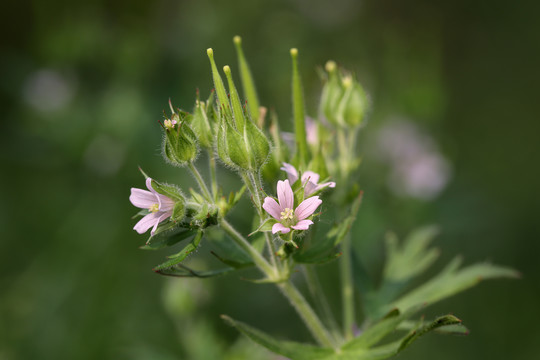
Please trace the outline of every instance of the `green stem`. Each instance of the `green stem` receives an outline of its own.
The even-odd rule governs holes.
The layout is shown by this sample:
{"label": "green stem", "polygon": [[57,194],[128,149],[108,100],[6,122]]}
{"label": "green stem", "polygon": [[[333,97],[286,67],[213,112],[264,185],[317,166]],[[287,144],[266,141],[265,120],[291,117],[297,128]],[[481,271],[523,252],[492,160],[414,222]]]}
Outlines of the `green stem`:
{"label": "green stem", "polygon": [[217,202],[218,190],[217,180],[216,175],[216,162],[214,154],[214,152],[210,150],[208,153],[209,164],[211,180],[211,186],[214,202]]}
{"label": "green stem", "polygon": [[342,286],[342,298],[343,320],[343,332],[346,340],[349,340],[353,338],[353,327],[355,319],[354,296],[354,291],[352,270],[351,251],[351,241],[350,236],[348,233],[343,240],[341,249],[343,254],[340,259],[340,270]]}
{"label": "green stem", "polygon": [[188,162],[188,166],[190,170],[194,176],[198,184],[200,189],[203,193],[203,194],[208,201],[213,202],[212,197],[201,175],[191,161],[189,164]]}
{"label": "green stem", "polygon": [[[258,204],[257,208],[261,222],[261,225],[269,217],[261,210],[262,196],[262,183],[259,175],[251,174],[251,178],[253,181],[253,185],[255,192],[254,197],[255,195],[256,203]],[[274,267],[280,272],[280,267],[279,263],[277,259],[275,246],[269,233],[268,232],[264,232],[265,237],[267,245],[269,250],[271,261]]]}
{"label": "green stem", "polygon": [[322,314],[323,320],[330,329],[331,334],[336,342],[342,342],[343,340],[337,323],[331,309],[326,296],[322,289],[316,270],[313,266],[305,265],[303,268],[306,281],[316,307],[320,314]]}
{"label": "green stem", "polygon": [[273,279],[277,277],[276,271],[258,251],[239,233],[234,228],[232,225],[222,218],[220,221],[221,228],[228,234],[237,245],[241,248],[251,257],[255,264],[265,275],[271,279]]}
{"label": "green stem", "polygon": [[338,128],[337,131],[338,141],[339,157],[341,180],[343,182],[347,180],[349,167],[349,162],[350,156],[346,136],[344,131],[342,128]]}
{"label": "green stem", "polygon": [[300,292],[296,288],[289,279],[288,281],[277,284],[282,292],[289,300],[292,305],[300,316],[311,333],[320,345],[330,347],[337,349],[338,347],[335,341],[321,322],[311,307]]}

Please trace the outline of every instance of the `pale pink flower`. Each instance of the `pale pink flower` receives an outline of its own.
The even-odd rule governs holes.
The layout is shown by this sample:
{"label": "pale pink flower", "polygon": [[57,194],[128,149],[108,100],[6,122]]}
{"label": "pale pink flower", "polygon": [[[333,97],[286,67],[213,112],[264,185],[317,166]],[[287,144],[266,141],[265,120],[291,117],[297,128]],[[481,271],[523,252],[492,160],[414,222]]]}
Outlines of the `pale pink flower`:
{"label": "pale pink flower", "polygon": [[[301,180],[303,185],[305,185],[304,192],[305,196],[308,196],[313,193],[326,187],[334,188],[337,184],[334,182],[329,182],[318,184],[319,178],[320,180],[320,175],[312,171],[307,171],[302,173]],[[296,169],[293,165],[287,163],[283,163],[283,167],[280,168],[287,173],[290,183],[296,182],[298,178],[298,173]]]}
{"label": "pale pink flower", "polygon": [[294,195],[288,180],[283,181],[278,181],[277,186],[277,194],[279,203],[275,201],[272,197],[266,197],[263,204],[264,210],[268,212],[278,222],[272,226],[272,233],[280,232],[284,234],[288,233],[291,229],[298,230],[307,230],[313,221],[305,219],[311,216],[322,202],[318,196],[310,197],[299,204],[298,207],[294,208]]}
{"label": "pale pink flower", "polygon": [[158,193],[151,187],[152,179],[147,177],[146,182],[146,186],[151,191],[135,188],[131,188],[131,194],[129,199],[134,206],[142,209],[146,209],[151,212],[146,215],[133,227],[140,234],[145,233],[148,229],[152,228],[151,234],[153,236],[159,223],[165,220],[171,216],[175,202],[166,196]]}

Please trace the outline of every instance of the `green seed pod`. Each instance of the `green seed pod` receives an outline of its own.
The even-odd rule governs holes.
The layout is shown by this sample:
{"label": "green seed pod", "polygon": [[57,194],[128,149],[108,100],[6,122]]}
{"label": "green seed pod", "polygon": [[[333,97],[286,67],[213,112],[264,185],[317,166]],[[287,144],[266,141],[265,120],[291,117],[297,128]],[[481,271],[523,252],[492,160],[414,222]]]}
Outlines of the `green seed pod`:
{"label": "green seed pod", "polygon": [[269,141],[263,132],[251,121],[246,121],[245,137],[246,145],[249,150],[251,169],[258,171],[265,163],[270,153],[270,145]]}
{"label": "green seed pod", "polygon": [[201,145],[208,149],[212,148],[213,138],[212,128],[211,127],[207,115],[206,104],[198,100],[197,99],[193,113],[193,118],[191,122],[191,125],[199,140]]}
{"label": "green seed pod", "polygon": [[184,166],[195,160],[198,154],[198,142],[195,134],[186,121],[178,122],[173,114],[172,119],[165,120],[164,125],[165,136],[163,142],[163,154],[166,161],[176,166]]}

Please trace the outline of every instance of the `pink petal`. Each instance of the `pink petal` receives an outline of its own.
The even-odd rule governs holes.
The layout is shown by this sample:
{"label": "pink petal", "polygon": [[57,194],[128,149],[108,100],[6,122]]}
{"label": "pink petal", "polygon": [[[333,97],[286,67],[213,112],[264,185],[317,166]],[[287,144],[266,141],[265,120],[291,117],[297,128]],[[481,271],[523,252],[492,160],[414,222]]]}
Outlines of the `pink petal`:
{"label": "pink petal", "polygon": [[272,229],[272,233],[274,234],[278,232],[285,234],[289,232],[290,232],[290,228],[286,227],[280,223],[277,223],[273,225]]}
{"label": "pink petal", "polygon": [[307,199],[302,202],[295,210],[295,215],[298,220],[303,220],[314,213],[314,212],[322,202],[322,200],[320,200],[318,196],[314,196]]}
{"label": "pink petal", "polygon": [[282,167],[279,169],[284,171],[287,173],[290,183],[294,183],[298,179],[298,175],[297,171],[293,165],[289,164],[284,162]]}
{"label": "pink petal", "polygon": [[153,188],[151,184],[153,180],[151,178],[147,178],[146,181],[146,186],[153,194],[157,194],[155,190]]}
{"label": "pink petal", "polygon": [[312,186],[308,183],[305,187],[305,196],[308,196],[314,192],[324,189],[326,187],[335,188],[336,184],[335,182],[326,182],[328,183],[323,183],[318,185]]}
{"label": "pink petal", "polygon": [[151,184],[152,183],[152,179],[147,177],[146,181],[146,185],[148,189],[153,193],[156,198],[157,202],[159,206],[158,207],[160,211],[168,211],[173,209],[175,202],[166,196],[161,194],[160,194],[154,190]]}
{"label": "pink petal", "polygon": [[286,208],[293,209],[294,203],[294,195],[291,187],[288,180],[283,180],[285,181],[278,181],[277,188],[277,193],[280,207],[284,209]]}
{"label": "pink petal", "polygon": [[136,188],[131,188],[131,194],[129,198],[130,202],[135,206],[140,208],[147,209],[151,206],[157,203],[156,198],[153,193],[149,191]]}
{"label": "pink petal", "polygon": [[318,183],[320,176],[320,175],[312,171],[307,171],[302,174],[302,182],[308,181],[308,180],[313,183],[316,184]]}
{"label": "pink petal", "polygon": [[310,195],[317,190],[318,190],[318,186],[314,183],[310,181],[309,181],[305,184],[304,191],[304,196],[308,196]]}
{"label": "pink petal", "polygon": [[158,224],[165,220],[172,215],[168,212],[162,213],[157,212],[159,213],[156,214],[160,214],[152,229],[151,234],[153,236],[157,228]]}
{"label": "pink petal", "polygon": [[132,228],[140,234],[142,234],[152,227],[156,227],[159,222],[159,219],[162,214],[158,212],[156,213],[151,213],[145,216]]}
{"label": "pink petal", "polygon": [[173,209],[175,204],[175,202],[166,196],[164,195],[159,194],[157,195],[159,206],[159,210],[162,211],[169,211]]}
{"label": "pink petal", "polygon": [[335,188],[336,184],[335,182],[329,182],[321,184],[318,186],[324,187],[329,186],[327,187],[334,188]]}
{"label": "pink petal", "polygon": [[269,213],[272,217],[279,221],[280,219],[282,209],[274,199],[270,197],[266,197],[262,206],[265,211]]}
{"label": "pink petal", "polygon": [[296,225],[292,226],[291,227],[296,230],[306,230],[310,227],[309,226],[313,224],[313,221],[309,220],[300,220]]}

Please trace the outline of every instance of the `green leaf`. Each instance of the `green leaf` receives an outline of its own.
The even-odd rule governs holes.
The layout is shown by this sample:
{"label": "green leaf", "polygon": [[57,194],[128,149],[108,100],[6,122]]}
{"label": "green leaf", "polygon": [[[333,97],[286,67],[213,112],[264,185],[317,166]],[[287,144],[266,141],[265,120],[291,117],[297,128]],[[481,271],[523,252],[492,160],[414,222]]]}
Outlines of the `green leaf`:
{"label": "green leaf", "polygon": [[431,304],[456,294],[474,286],[483,280],[494,278],[519,278],[519,273],[512,269],[498,266],[487,263],[476,264],[457,270],[461,262],[460,257],[456,258],[440,273],[427,282],[397,299],[391,306],[406,310],[423,303]]}
{"label": "green leaf", "polygon": [[180,263],[190,254],[195,251],[198,246],[199,245],[203,235],[203,231],[199,231],[192,241],[186,246],[178,253],[170,256],[168,256],[169,260],[155,267],[153,270],[157,272],[168,268]]}
{"label": "green leaf", "polygon": [[254,266],[254,262],[241,262],[228,259],[222,257],[215,252],[211,250],[212,255],[213,255],[220,261],[226,265],[235,269],[240,269],[249,267]]}
{"label": "green leaf", "polygon": [[248,237],[253,235],[258,232],[267,232],[272,230],[273,225],[277,223],[277,220],[276,220],[272,218],[268,218],[254,231],[248,235]]}
{"label": "green leaf", "polygon": [[147,250],[156,250],[172,246],[178,243],[183,240],[187,239],[195,235],[198,232],[195,230],[190,230],[179,228],[177,228],[176,231],[164,234],[151,237],[145,245],[140,247],[140,249]]}
{"label": "green leaf", "polygon": [[173,236],[183,230],[179,227],[179,223],[172,221],[167,221],[159,224],[154,234],[150,236],[147,240],[146,245],[160,240],[160,238]]}
{"label": "green leaf", "polygon": [[243,185],[241,189],[239,191],[235,192],[231,192],[229,196],[228,202],[228,206],[231,208],[236,205],[243,195],[246,189],[247,189],[246,185]]}
{"label": "green leaf", "polygon": [[405,320],[421,309],[419,305],[418,307],[410,309],[409,311],[401,313],[397,308],[391,311],[381,320],[368,328],[360,335],[343,346],[343,350],[367,349],[373,346],[397,329],[398,325]]}
{"label": "green leaf", "polygon": [[273,352],[289,358],[293,360],[315,360],[330,359],[335,353],[333,349],[327,348],[323,348],[312,345],[288,341],[281,341],[274,338],[267,334],[244,323],[235,320],[225,315],[221,315],[221,318],[229,325],[235,328],[255,342],[259,344]]}
{"label": "green leaf", "polygon": [[182,264],[178,264],[171,267],[157,270],[156,272],[163,275],[178,277],[191,277],[204,278],[220,276],[226,274],[235,270],[235,269],[230,267],[226,268],[212,270],[200,271],[196,271]]}
{"label": "green leaf", "polygon": [[250,112],[251,117],[254,121],[258,121],[259,117],[259,102],[254,82],[247,62],[244,55],[241,43],[241,39],[240,36],[235,36],[233,40],[235,45],[238,59],[239,66],[242,85],[245,98],[248,103],[248,108]]}
{"label": "green leaf", "polygon": [[396,281],[406,281],[423,272],[435,262],[439,255],[438,249],[427,249],[433,239],[439,232],[437,227],[433,226],[425,226],[411,233],[403,242],[400,248],[396,237],[392,233],[387,236],[387,260],[384,271],[384,276],[385,280]]}
{"label": "green leaf", "polygon": [[456,317],[452,315],[446,315],[436,319],[436,320],[409,333],[402,341],[398,349],[398,353],[402,351],[409,346],[420,337],[432,331],[441,327],[452,325],[460,324],[461,320]]}
{"label": "green leaf", "polygon": [[333,260],[342,254],[336,250],[336,246],[340,244],[350,230],[359,210],[361,204],[363,193],[361,192],[352,204],[350,214],[346,219],[332,229],[326,237],[317,239],[312,242],[309,247],[304,247],[298,252],[293,255],[296,262],[301,263],[313,264],[314,263],[322,263]]}
{"label": "green leaf", "polygon": [[218,229],[214,229],[210,231],[207,231],[206,238],[214,247],[216,254],[220,254],[218,258],[222,259],[226,259],[225,263],[231,267],[234,262],[240,266],[252,263],[252,259],[246,254],[244,250],[237,245],[226,236],[224,232],[220,231]]}

